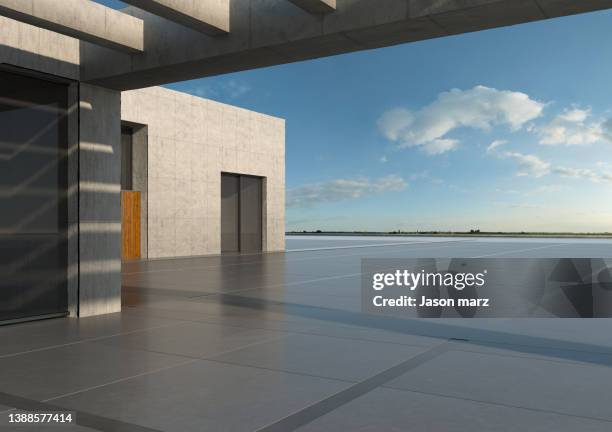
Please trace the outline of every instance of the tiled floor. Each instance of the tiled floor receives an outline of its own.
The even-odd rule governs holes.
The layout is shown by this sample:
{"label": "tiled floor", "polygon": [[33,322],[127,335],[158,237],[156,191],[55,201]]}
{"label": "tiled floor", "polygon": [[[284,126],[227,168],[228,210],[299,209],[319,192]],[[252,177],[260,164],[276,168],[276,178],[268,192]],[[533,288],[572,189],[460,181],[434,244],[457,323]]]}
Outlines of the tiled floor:
{"label": "tiled floor", "polygon": [[[4,417],[13,409],[74,411],[80,425],[52,428],[47,430],[156,431],[436,431],[612,431],[612,411],[608,404],[612,390],[612,320],[533,319],[511,320],[401,320],[363,315],[360,311],[360,259],[364,257],[612,257],[612,240],[325,238],[289,238],[287,253],[151,261],[124,264],[123,313],[77,320],[61,319],[0,327],[0,415]],[[15,431],[47,429],[19,427]],[[13,430],[1,421],[0,430]]]}

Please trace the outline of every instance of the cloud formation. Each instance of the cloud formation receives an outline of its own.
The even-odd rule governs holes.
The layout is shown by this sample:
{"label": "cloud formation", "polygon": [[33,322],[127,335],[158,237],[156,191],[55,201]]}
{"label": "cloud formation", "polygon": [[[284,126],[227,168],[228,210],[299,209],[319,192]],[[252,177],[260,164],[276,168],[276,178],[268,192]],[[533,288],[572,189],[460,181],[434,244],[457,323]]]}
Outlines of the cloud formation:
{"label": "cloud formation", "polygon": [[600,142],[612,142],[612,119],[605,121],[595,120],[591,120],[591,109],[582,109],[574,107],[558,115],[548,123],[536,128],[540,138],[539,144],[557,146],[561,145],[570,146],[579,146],[588,145]]}
{"label": "cloud formation", "polygon": [[487,153],[492,154],[496,153],[498,148],[508,143],[507,142],[506,140],[494,140],[487,148]]}
{"label": "cloud formation", "polygon": [[508,158],[513,160],[517,163],[518,167],[516,174],[518,176],[542,177],[550,173],[551,169],[551,164],[544,161],[535,155],[529,154],[524,154],[516,152],[504,152],[500,154],[502,158]]}
{"label": "cloud formation", "polygon": [[513,130],[519,130],[528,122],[541,116],[545,104],[530,98],[527,94],[481,86],[477,86],[468,90],[453,89],[438,95],[437,100],[417,111],[412,111],[405,108],[398,108],[388,111],[382,115],[378,122],[379,129],[387,139],[396,143],[401,148],[419,147],[427,153],[433,155],[442,154],[457,148],[460,141],[447,137],[449,133],[458,128],[465,127],[483,130],[488,130],[497,125],[507,126]]}
{"label": "cloud formation", "polygon": [[554,173],[563,177],[570,178],[589,180],[596,183],[607,182],[612,182],[612,173],[599,173],[589,169],[581,169],[562,167],[558,167],[553,169],[553,173]]}
{"label": "cloud formation", "polygon": [[[550,174],[554,174],[562,177],[587,180],[597,183],[608,182],[612,182],[612,173],[598,172],[589,169],[579,168],[571,168],[560,166],[553,166],[551,163],[544,161],[537,156],[532,154],[526,154],[510,151],[500,152],[496,150],[502,145],[507,143],[504,141],[494,141],[487,149],[487,153],[496,156],[501,159],[510,159],[516,161],[518,168],[516,174],[518,176],[526,176],[539,178]],[[604,162],[597,166],[605,167]]]}
{"label": "cloud formation", "polygon": [[371,180],[367,178],[353,179],[340,179],[317,183],[309,184],[287,190],[287,207],[310,207],[316,204],[342,201],[346,200],[359,198],[363,196],[375,195],[391,191],[400,191],[405,189],[408,185],[406,181],[401,177],[397,175],[390,175]]}

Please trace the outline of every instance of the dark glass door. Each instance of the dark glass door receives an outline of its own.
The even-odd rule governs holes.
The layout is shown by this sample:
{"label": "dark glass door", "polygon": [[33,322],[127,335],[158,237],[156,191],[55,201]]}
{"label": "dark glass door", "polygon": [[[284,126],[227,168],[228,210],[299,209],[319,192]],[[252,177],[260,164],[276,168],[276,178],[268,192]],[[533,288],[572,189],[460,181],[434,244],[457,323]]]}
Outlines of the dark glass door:
{"label": "dark glass door", "polygon": [[240,250],[243,252],[260,252],[262,249],[262,179],[257,177],[245,176],[240,176]]}
{"label": "dark glass door", "polygon": [[222,173],[221,181],[221,252],[260,252],[262,248],[262,199],[263,195],[262,184],[262,178],[257,177]]}
{"label": "dark glass door", "polygon": [[239,235],[240,231],[239,218],[240,190],[240,179],[238,175],[222,174],[221,181],[221,252],[238,252],[240,249],[240,240]]}
{"label": "dark glass door", "polygon": [[0,71],[0,322],[38,316],[60,314],[67,312],[67,120],[68,86],[60,84]]}

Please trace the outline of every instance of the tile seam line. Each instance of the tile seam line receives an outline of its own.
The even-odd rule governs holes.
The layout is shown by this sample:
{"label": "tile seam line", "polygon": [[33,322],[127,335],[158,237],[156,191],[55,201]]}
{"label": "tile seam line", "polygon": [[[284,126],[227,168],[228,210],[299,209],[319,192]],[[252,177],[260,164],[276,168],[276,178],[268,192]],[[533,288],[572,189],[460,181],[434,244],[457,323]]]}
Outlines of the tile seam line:
{"label": "tile seam line", "polygon": [[172,365],[148,371],[138,374],[118,379],[105,383],[85,388],[64,394],[51,397],[52,398],[43,399],[41,402],[45,403],[68,397],[83,393],[126,381],[144,376],[150,375],[154,374],[200,361],[200,359],[191,359]]}
{"label": "tile seam line", "polygon": [[115,337],[143,332],[177,326],[184,325],[189,321],[179,320],[175,320],[180,322],[170,324],[125,332],[85,339],[56,345],[48,346],[30,350],[20,352],[0,355],[0,360],[17,356],[30,354],[44,351],[54,349],[72,346],[84,343],[88,343]]}
{"label": "tile seam line", "polygon": [[[195,299],[218,296],[221,295],[229,295],[233,294],[267,289],[275,289],[303,285],[330,280],[334,280],[354,277],[359,276],[363,276],[364,272],[360,272],[356,273],[353,273],[326,277],[286,283],[284,284],[275,284],[263,286],[220,292],[213,292],[205,293],[200,295],[184,297],[180,296],[175,297],[182,298]],[[393,270],[395,266],[389,268],[389,270]],[[411,259],[410,257],[405,259]]]}
{"label": "tile seam line", "polygon": [[[203,270],[221,268],[239,266],[258,264],[264,263],[264,260],[259,260],[240,263],[231,263],[223,265],[188,267],[177,269],[164,269],[144,271],[128,272],[121,273],[124,275],[145,274],[152,273],[175,272],[189,270]],[[440,244],[445,245],[461,243],[480,243],[475,240],[455,240],[457,241],[433,242],[415,242],[398,244],[394,244],[394,246],[432,245],[433,246]],[[322,259],[326,257],[311,257],[309,258],[291,260],[275,260],[271,262],[271,264],[293,262],[298,262],[315,259]],[[317,250],[294,251],[295,252],[309,252],[324,251],[327,249],[315,249]],[[361,254],[351,254],[347,255],[342,255],[339,257],[350,256],[357,256]],[[158,261],[164,261],[173,260],[176,258],[169,258],[165,259],[161,259]],[[198,257],[185,257],[184,259],[193,259]],[[284,254],[292,253],[292,251],[285,251]],[[156,262],[154,261],[144,261],[147,262]]]}
{"label": "tile seam line", "polygon": [[[219,361],[215,361],[206,357],[196,357],[184,355],[167,353],[153,350],[139,349],[134,351],[146,352],[175,357],[180,358],[189,359],[182,362],[134,375],[122,378],[94,386],[89,387],[38,401],[38,403],[46,403],[63,398],[72,396],[130,380],[144,376],[150,375],[190,364],[203,361],[213,361],[217,363],[223,363],[240,367],[263,369],[252,366]],[[214,354],[211,357],[224,355],[246,348],[269,342],[285,338],[289,335],[284,335],[264,340],[233,349]],[[325,377],[319,377],[315,375],[309,375],[313,377],[328,379],[337,381],[350,382],[342,380]],[[305,375],[297,373],[278,370],[278,372],[282,372],[295,375]],[[1,414],[10,410],[0,411]]]}
{"label": "tile seam line", "polygon": [[[582,350],[552,346],[548,346],[502,342],[485,339],[480,340],[476,339],[467,339],[466,344],[488,347],[493,344],[497,345],[490,348],[508,349],[504,347],[514,347],[537,348],[550,349],[575,353],[588,354],[605,355],[612,356],[612,351],[596,351]],[[490,355],[498,355],[515,357],[520,358],[534,358],[552,362],[558,362],[564,364],[582,364],[586,363],[590,366],[597,367],[599,366],[608,368],[612,366],[601,365],[582,360],[562,360],[544,359],[537,356],[538,355],[491,354],[480,351],[456,347],[454,348],[449,348],[449,351],[457,351],[475,353]],[[336,336],[332,336],[321,333],[312,333],[305,330],[290,330],[270,329],[263,327],[256,327],[262,330],[275,331],[306,335],[321,336],[342,339],[394,344],[398,345],[427,348],[432,345],[422,345],[393,342],[375,341],[377,340]],[[423,334],[415,334],[414,336],[441,340],[447,338]],[[247,329],[252,327],[243,326],[235,324],[218,324],[220,325],[243,328]],[[279,321],[280,323],[293,324],[297,322]],[[214,322],[206,321],[192,321],[195,322],[209,323],[214,324]],[[375,329],[372,331],[379,331]]]}
{"label": "tile seam line", "polygon": [[[475,344],[483,343],[494,344],[506,346],[527,347],[540,347],[569,352],[584,353],[608,355],[612,355],[612,351],[600,351],[586,350],[571,348],[565,348],[558,346],[551,346],[553,347],[530,344],[523,344],[508,342],[502,342],[492,339],[471,339],[466,342],[470,344],[472,340]],[[415,336],[427,337],[441,339],[443,338],[425,334],[415,334]],[[305,305],[299,305],[313,309],[317,309],[321,306]],[[248,300],[257,300],[257,298],[247,297],[242,297]],[[300,323],[293,321],[280,321],[278,322],[289,323]],[[572,343],[576,343],[571,341],[562,341],[560,342]],[[279,306],[286,305],[285,303],[278,303]],[[206,319],[214,319],[213,315]],[[512,336],[518,336],[515,334],[509,334]],[[517,335],[521,337],[526,335]],[[333,309],[339,311],[338,309]]]}
{"label": "tile seam line", "polygon": [[[344,254],[346,255],[330,256],[316,256],[300,259],[274,262],[275,265],[277,263],[282,264],[309,261],[314,260],[330,258],[359,257],[364,255],[362,254]],[[218,266],[216,267],[199,267],[175,269],[170,270],[170,269],[148,272],[142,272],[137,274],[142,274],[168,272],[180,272],[192,270],[205,270],[221,268],[226,266]],[[426,250],[445,248],[450,245],[439,245],[431,243],[426,246],[433,246],[426,249]],[[227,265],[229,266],[236,266],[252,264],[263,264],[263,262],[250,262],[252,263],[236,264]],[[370,253],[370,255],[385,253],[384,249],[381,253],[379,251]],[[127,286],[132,289],[138,289],[134,285]],[[135,274],[136,273],[127,274],[122,272],[122,276]],[[178,285],[169,285],[173,287]]]}
{"label": "tile seam line", "polygon": [[[4,393],[0,393],[0,398],[5,399],[8,397],[13,399],[12,406],[10,409],[2,411],[0,413],[7,413],[13,411],[47,411],[60,412],[72,411],[76,413],[76,420],[74,424],[93,430],[104,432],[115,431],[117,428],[103,428],[98,425],[92,425],[91,422],[83,422],[80,420],[83,416],[98,419],[112,423],[115,425],[119,424],[126,427],[135,428],[140,431],[153,432],[161,432],[163,431],[132,423],[128,423],[114,418],[101,416],[84,411],[76,410],[47,403],[15,395]],[[15,398],[19,400],[19,404],[14,402]],[[18,407],[13,405],[19,405]]]}
{"label": "tile seam line", "polygon": [[[558,360],[551,358],[547,358],[543,356],[525,354],[527,355],[522,355],[507,353],[502,354],[502,353],[487,352],[475,350],[471,350],[468,348],[463,348],[455,347],[448,350],[458,352],[483,355],[488,356],[494,356],[506,358],[527,359],[543,362],[547,362],[566,365],[585,367],[602,368],[610,369],[612,367],[612,363],[608,365],[581,360]],[[578,351],[582,353],[589,353],[593,354],[593,352],[583,351]],[[612,355],[609,353],[597,353],[595,354]],[[564,350],[559,348],[552,348],[555,349]],[[503,349],[502,347],[497,349]]]}
{"label": "tile seam line", "polygon": [[[432,344],[423,344],[399,342],[383,341],[375,339],[331,335],[319,332],[313,333],[306,330],[293,330],[273,329],[262,327],[256,327],[233,324],[221,324],[214,322],[206,321],[184,320],[187,322],[194,323],[209,324],[224,327],[238,328],[247,330],[251,329],[256,330],[261,330],[279,333],[283,333],[289,336],[295,335],[312,336],[317,336],[335,339],[357,341],[404,346],[418,348],[428,348],[432,346]],[[416,337],[428,337],[434,339],[446,339],[433,336],[419,336]],[[296,322],[289,322],[283,321],[283,323],[292,324]],[[162,352],[158,352],[162,354],[169,354]]]}
{"label": "tile seam line", "polygon": [[[244,329],[252,329],[283,333],[289,336],[293,335],[316,336],[344,340],[359,341],[404,346],[418,348],[429,348],[432,344],[404,343],[406,342],[385,341],[369,338],[363,338],[333,335],[305,330],[291,330],[273,329],[262,327],[255,327],[233,324],[220,324],[213,321],[197,320],[185,320],[186,322],[207,324]],[[597,367],[608,368],[612,367],[612,359],[610,365],[595,363],[583,360],[561,360],[545,357],[545,355],[515,354],[506,353],[504,354],[480,351],[466,347],[461,347],[458,346],[449,348],[449,351],[453,351],[494,356],[510,357],[521,359],[531,359],[567,365],[573,365],[587,367]],[[524,345],[512,343],[494,342],[500,346],[489,346],[493,349],[504,349],[509,346],[522,347],[531,347],[564,351],[575,353],[603,355],[612,357],[612,352],[587,351],[570,349],[558,347],[550,347],[534,345]],[[487,343],[492,344],[492,342],[480,341],[484,344],[471,344],[469,339],[466,344],[488,347]],[[436,339],[446,339],[441,337],[421,335],[414,336]],[[294,323],[284,321],[282,323]],[[158,352],[161,354],[168,354],[163,352]]]}
{"label": "tile seam line", "polygon": [[[68,397],[98,389],[145,376],[152,375],[168,370],[187,365],[200,362],[211,362],[244,368],[258,369],[283,373],[291,375],[323,379],[351,384],[355,384],[358,382],[337,378],[327,377],[284,370],[267,368],[241,364],[218,360],[213,357],[224,355],[247,348],[269,342],[286,338],[289,335],[284,335],[277,337],[264,340],[250,344],[234,349],[215,354],[210,357],[196,357],[177,354],[171,354],[159,351],[149,350],[138,350],[140,351],[166,355],[189,359],[183,362],[134,375],[115,380],[109,382],[68,393],[51,397],[39,402],[46,403]],[[416,355],[422,354],[418,352]]]}
{"label": "tile seam line", "polygon": [[506,254],[510,254],[515,253],[524,252],[549,248],[564,246],[570,245],[570,243],[555,243],[551,244],[532,248],[530,248],[515,250],[506,251],[495,253],[470,257],[471,258],[483,258],[495,256],[502,256]]}
{"label": "tile seam line", "polygon": [[[335,381],[354,385],[359,384],[364,381],[371,378],[371,376],[366,378],[363,380],[353,380],[328,376],[325,376],[307,373],[293,371],[285,369],[275,369],[267,367],[238,363],[215,358],[226,354],[228,353],[222,353],[220,354],[216,354],[208,358],[202,358],[199,360],[209,361],[228,365],[253,368],[276,372],[280,372],[288,374]],[[416,348],[421,348],[421,350],[411,356],[408,360],[420,355],[436,347],[437,346],[413,346]],[[375,373],[374,376],[375,376],[384,372],[391,368],[387,368]],[[229,352],[239,351],[244,348],[249,348],[246,346]],[[263,341],[262,343],[270,342],[268,341]],[[280,339],[284,339],[284,337],[279,338]],[[402,363],[407,361],[405,359]],[[390,367],[393,368],[395,365]]]}
{"label": "tile seam line", "polygon": [[[381,386],[390,381],[446,352],[449,341],[447,340],[419,353],[395,365],[353,385],[321,399],[288,415],[255,430],[254,432],[268,432],[281,431],[286,432],[293,431],[343,406]],[[326,404],[326,402],[331,403],[330,407],[323,407],[323,412],[314,413],[309,416],[308,411],[316,410],[318,406]],[[306,420],[297,419],[294,423],[298,424],[291,425],[291,419],[298,417],[303,413],[307,416]],[[334,399],[341,399],[343,394],[347,395],[346,400],[341,400],[336,403]],[[283,425],[289,422],[289,426]],[[361,389],[358,387],[366,387]]]}
{"label": "tile seam line", "polygon": [[[268,288],[282,288],[291,286],[302,285],[329,280],[334,280],[359,276],[363,275],[363,271],[358,273],[354,273],[329,277],[313,279],[302,281],[291,282],[286,284],[280,284],[258,287],[248,288],[237,290],[233,290],[225,292],[213,292],[200,295],[187,297],[190,299],[197,299],[222,295],[227,294],[243,293],[245,292],[256,291]],[[494,256],[523,252],[567,245],[562,243],[560,244],[552,244],[533,248],[505,251],[497,253],[470,257],[470,259],[483,258]]]}
{"label": "tile seam line", "polygon": [[524,410],[541,413],[553,414],[568,417],[578,418],[592,420],[609,423],[612,423],[612,419],[608,419],[576,414],[570,414],[559,411],[536,408],[491,401],[486,401],[482,400],[450,395],[440,393],[428,392],[411,389],[388,386],[389,385],[383,385],[379,388],[386,389],[390,389],[396,391],[434,396],[439,397],[457,400],[461,400],[473,402],[485,405],[496,406],[515,409]]}

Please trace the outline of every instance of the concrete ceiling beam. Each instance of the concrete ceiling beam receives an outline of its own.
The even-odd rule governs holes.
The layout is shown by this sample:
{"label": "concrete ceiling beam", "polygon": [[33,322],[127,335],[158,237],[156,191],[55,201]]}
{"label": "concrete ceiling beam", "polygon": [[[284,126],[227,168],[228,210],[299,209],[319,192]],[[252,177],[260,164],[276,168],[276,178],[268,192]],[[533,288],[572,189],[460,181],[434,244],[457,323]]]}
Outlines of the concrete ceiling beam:
{"label": "concrete ceiling beam", "polygon": [[210,36],[216,36],[227,34],[230,30],[230,0],[122,0],[126,3],[153,14]]}
{"label": "concrete ceiling beam", "polygon": [[19,21],[108,48],[132,54],[142,53],[144,44],[144,25],[142,20],[128,15],[89,0],[0,0],[0,15]]}
{"label": "concrete ceiling beam", "polygon": [[83,46],[81,54],[81,79],[92,84],[120,90],[126,90],[300,61],[411,42],[542,20],[549,18],[612,8],[612,0],[405,0],[337,0],[337,11],[326,14],[306,13],[288,0],[230,0],[231,32],[222,37],[212,38],[133,6],[124,12],[143,19],[146,24],[145,53],[138,55],[126,55],[94,46]]}
{"label": "concrete ceiling beam", "polygon": [[288,0],[297,6],[311,13],[318,14],[324,14],[334,12],[336,9],[336,0]]}

